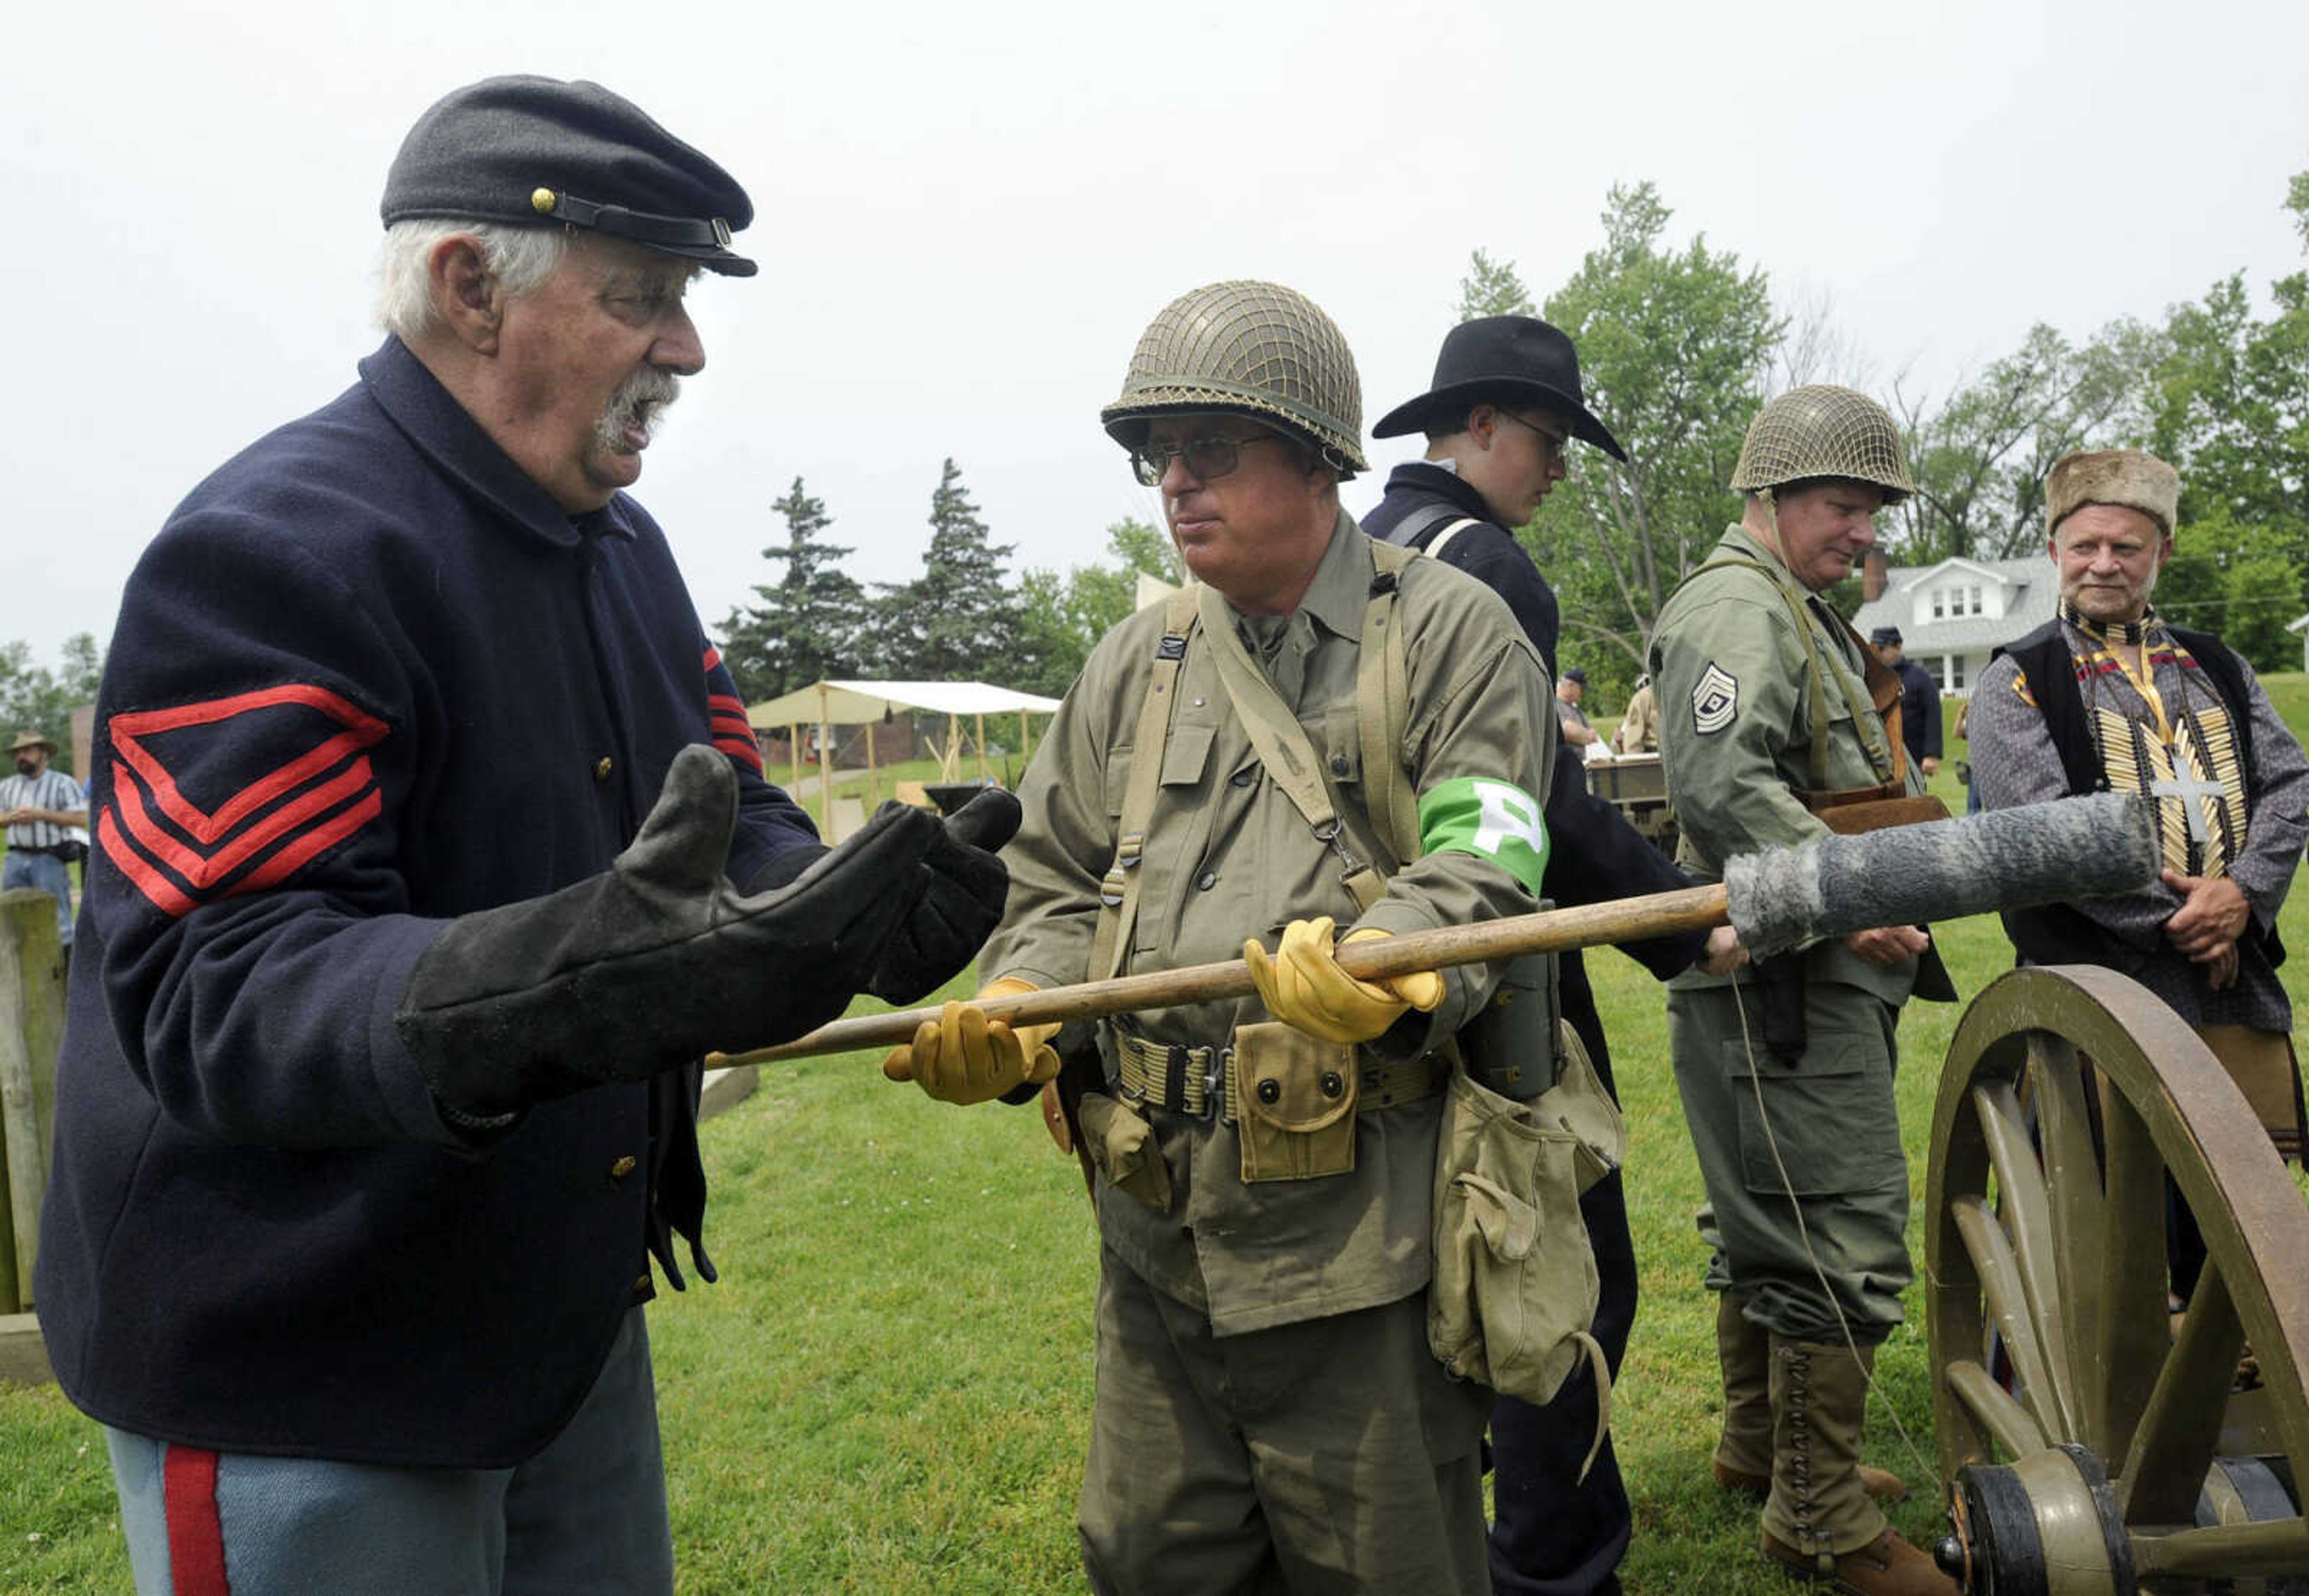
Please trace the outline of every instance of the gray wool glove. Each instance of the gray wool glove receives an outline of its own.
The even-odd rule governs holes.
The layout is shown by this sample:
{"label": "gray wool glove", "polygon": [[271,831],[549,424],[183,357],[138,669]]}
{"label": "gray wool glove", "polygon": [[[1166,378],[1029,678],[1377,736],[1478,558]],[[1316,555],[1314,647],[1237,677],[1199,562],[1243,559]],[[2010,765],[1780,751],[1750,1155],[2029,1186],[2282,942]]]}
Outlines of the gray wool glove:
{"label": "gray wool glove", "polygon": [[1016,826],[1014,799],[1007,825],[975,825],[964,837],[923,811],[886,804],[860,832],[776,889],[743,895],[723,875],[739,801],[735,776],[723,756],[696,744],[676,756],[661,796],[635,840],[604,873],[547,896],[457,917],[421,955],[401,997],[395,1025],[417,1067],[454,1122],[490,1121],[594,1084],[640,1080],[716,1050],[739,1051],[791,1039],[836,1016],[896,951],[908,962],[907,976],[937,984],[963,967],[998,918],[1007,873],[991,854]]}

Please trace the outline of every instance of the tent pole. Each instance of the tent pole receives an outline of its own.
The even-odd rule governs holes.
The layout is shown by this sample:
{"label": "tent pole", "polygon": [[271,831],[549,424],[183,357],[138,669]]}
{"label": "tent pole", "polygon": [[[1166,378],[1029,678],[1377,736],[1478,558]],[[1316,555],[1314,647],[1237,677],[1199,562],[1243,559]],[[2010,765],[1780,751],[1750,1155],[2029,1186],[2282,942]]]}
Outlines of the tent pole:
{"label": "tent pole", "polygon": [[880,800],[875,748],[875,726],[869,722],[866,727],[866,749],[868,763],[868,800],[869,806],[878,807]]}
{"label": "tent pole", "polygon": [[950,713],[948,716],[948,729],[946,746],[941,754],[941,781],[950,784],[959,780],[959,734],[958,714]]}
{"label": "tent pole", "polygon": [[821,806],[823,834],[829,845],[837,840],[833,835],[832,814],[832,762],[831,759],[828,697],[825,683],[821,681],[818,686],[821,711],[819,728],[819,770],[821,785]]}
{"label": "tent pole", "polygon": [[803,803],[800,785],[801,776],[801,759],[799,722],[789,726],[791,779],[789,794],[798,805]]}
{"label": "tent pole", "polygon": [[982,783],[989,778],[983,712],[974,715],[976,731],[978,774]]}
{"label": "tent pole", "polygon": [[1019,712],[1019,724],[1021,748],[1020,751],[1022,770],[1025,762],[1031,756],[1031,745],[1028,711],[1023,708]]}

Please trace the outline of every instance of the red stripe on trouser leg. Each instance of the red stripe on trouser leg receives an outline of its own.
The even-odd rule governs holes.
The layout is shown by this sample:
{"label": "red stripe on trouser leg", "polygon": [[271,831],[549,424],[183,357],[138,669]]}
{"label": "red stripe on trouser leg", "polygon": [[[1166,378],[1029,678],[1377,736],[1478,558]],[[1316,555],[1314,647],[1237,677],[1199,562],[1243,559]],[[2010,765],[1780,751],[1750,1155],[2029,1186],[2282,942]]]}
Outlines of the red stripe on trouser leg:
{"label": "red stripe on trouser leg", "polygon": [[165,1516],[175,1596],[229,1596],[216,1491],[219,1456],[215,1452],[169,1445],[165,1448],[164,1474]]}

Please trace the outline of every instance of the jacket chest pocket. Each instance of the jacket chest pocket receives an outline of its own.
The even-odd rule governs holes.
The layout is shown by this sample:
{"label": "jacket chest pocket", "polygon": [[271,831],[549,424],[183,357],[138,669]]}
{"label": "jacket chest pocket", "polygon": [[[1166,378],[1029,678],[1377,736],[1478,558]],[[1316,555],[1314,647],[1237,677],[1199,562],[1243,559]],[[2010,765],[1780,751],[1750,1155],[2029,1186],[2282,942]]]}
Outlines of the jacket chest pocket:
{"label": "jacket chest pocket", "polygon": [[1199,791],[1206,783],[1217,729],[1212,725],[1188,724],[1173,725],[1163,749],[1155,803],[1141,868],[1146,872],[1133,947],[1143,952],[1160,948],[1176,921],[1180,897],[1195,886],[1190,877],[1205,850],[1210,825],[1209,805]]}

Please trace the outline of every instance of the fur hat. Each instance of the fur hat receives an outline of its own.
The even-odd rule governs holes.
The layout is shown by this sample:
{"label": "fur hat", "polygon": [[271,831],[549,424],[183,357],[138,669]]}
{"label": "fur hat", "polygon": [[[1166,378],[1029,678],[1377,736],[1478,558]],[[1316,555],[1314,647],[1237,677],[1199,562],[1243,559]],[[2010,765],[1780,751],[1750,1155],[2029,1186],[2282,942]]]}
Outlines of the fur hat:
{"label": "fur hat", "polygon": [[2178,474],[2171,465],[2144,452],[2129,448],[2069,454],[2054,464],[2045,481],[2047,530],[2055,533],[2063,519],[2085,505],[2104,504],[2135,509],[2154,520],[2167,538],[2174,534],[2179,490]]}

